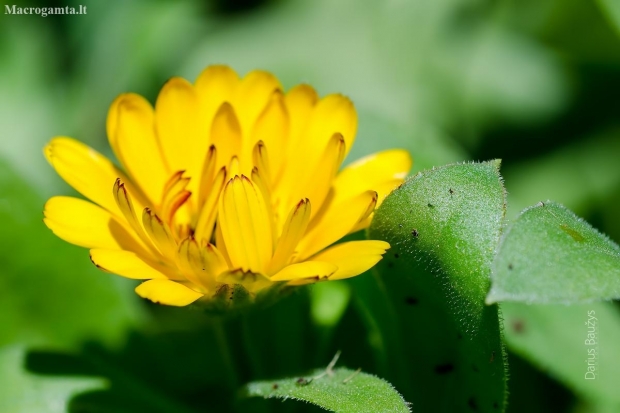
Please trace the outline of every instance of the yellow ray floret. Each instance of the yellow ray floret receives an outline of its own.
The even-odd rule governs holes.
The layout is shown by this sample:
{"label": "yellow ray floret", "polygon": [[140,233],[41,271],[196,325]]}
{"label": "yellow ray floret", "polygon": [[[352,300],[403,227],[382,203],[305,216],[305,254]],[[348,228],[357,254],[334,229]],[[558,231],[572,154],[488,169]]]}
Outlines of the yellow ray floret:
{"label": "yellow ray floret", "polygon": [[203,71],[194,84],[180,78],[172,78],[162,87],[154,106],[142,97],[131,93],[120,95],[109,108],[106,126],[109,142],[120,166],[84,144],[67,137],[53,138],[43,152],[60,176],[91,202],[71,197],[53,197],[46,203],[44,222],[60,239],[90,249],[90,259],[99,269],[143,282],[135,289],[139,295],[157,303],[182,307],[198,300],[208,302],[241,289],[251,298],[280,285],[297,285],[348,278],[363,273],[378,262],[390,245],[376,240],[337,243],[342,237],[369,226],[374,210],[391,190],[401,183],[411,167],[410,155],[403,150],[388,150],[362,158],[341,170],[341,165],[354,142],[358,118],[351,100],[337,93],[320,99],[312,87],[300,84],[285,93],[276,77],[264,71],[254,71],[241,78],[227,66],[212,66]]}

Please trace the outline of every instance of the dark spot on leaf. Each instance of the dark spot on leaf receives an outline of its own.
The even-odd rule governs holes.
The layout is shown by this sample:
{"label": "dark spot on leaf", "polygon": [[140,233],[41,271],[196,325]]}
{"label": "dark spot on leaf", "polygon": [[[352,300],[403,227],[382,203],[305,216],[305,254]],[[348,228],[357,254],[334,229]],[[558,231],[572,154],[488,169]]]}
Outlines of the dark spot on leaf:
{"label": "dark spot on leaf", "polygon": [[493,408],[495,409],[499,409],[499,404],[498,402],[494,402],[493,404]]}
{"label": "dark spot on leaf", "polygon": [[450,187],[449,192],[452,196],[453,195],[455,191],[451,188]]}
{"label": "dark spot on leaf", "polygon": [[512,263],[509,263],[508,265],[508,269],[511,270],[514,268]]}
{"label": "dark spot on leaf", "polygon": [[560,224],[560,229],[572,237],[575,241],[579,242],[583,242],[585,239],[583,236],[573,229],[569,228],[566,224]]}
{"label": "dark spot on leaf", "polygon": [[418,304],[418,299],[414,297],[410,296],[409,296],[405,298],[405,303],[408,305],[414,305]]}
{"label": "dark spot on leaf", "polygon": [[395,253],[394,256],[394,258],[398,259],[399,258],[399,254],[397,253]]}
{"label": "dark spot on leaf", "polygon": [[463,337],[461,333],[459,331],[457,334],[457,338],[460,339],[464,338]]}
{"label": "dark spot on leaf", "polygon": [[430,203],[429,203],[426,205],[430,208],[434,208],[434,205]]}
{"label": "dark spot on leaf", "polygon": [[479,368],[474,364],[472,364],[472,366],[471,366],[473,371],[475,372],[479,372]]}
{"label": "dark spot on leaf", "polygon": [[447,364],[443,364],[435,366],[435,372],[440,375],[449,373],[453,371],[454,369],[454,365],[450,363],[445,363]]}
{"label": "dark spot on leaf", "polygon": [[388,262],[388,268],[392,268],[394,267],[394,263],[392,262]]}
{"label": "dark spot on leaf", "polygon": [[476,401],[474,397],[470,397],[468,401],[468,405],[472,410],[476,411],[478,410],[478,406]]}
{"label": "dark spot on leaf", "polygon": [[413,237],[417,238],[419,237],[419,233],[417,229],[413,229],[411,233]]}
{"label": "dark spot on leaf", "polygon": [[514,332],[520,334],[518,333],[522,333],[524,330],[524,324],[523,320],[517,319],[512,322],[512,327]]}
{"label": "dark spot on leaf", "polygon": [[276,383],[275,382],[272,386],[273,391],[274,390],[277,390],[279,387],[280,386]]}
{"label": "dark spot on leaf", "polygon": [[311,379],[309,380],[302,377],[303,378],[298,378],[296,381],[296,385],[299,386],[305,386],[311,383]]}

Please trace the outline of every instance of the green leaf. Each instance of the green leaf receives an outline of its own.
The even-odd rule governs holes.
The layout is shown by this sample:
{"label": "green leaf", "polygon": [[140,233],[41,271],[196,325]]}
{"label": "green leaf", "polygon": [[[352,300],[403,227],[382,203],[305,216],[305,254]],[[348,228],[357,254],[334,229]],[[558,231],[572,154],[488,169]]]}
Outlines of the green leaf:
{"label": "green leaf", "polygon": [[493,264],[493,285],[487,299],[489,303],[501,301],[520,301],[546,303],[559,302],[568,303],[607,299],[620,298],[620,247],[611,241],[563,206],[552,202],[541,203],[526,209],[508,229],[502,239],[498,253]]}
{"label": "green leaf", "polygon": [[617,33],[620,34],[620,3],[616,0],[598,0],[599,7],[602,9],[603,13],[608,19],[613,27],[615,28]]}
{"label": "green leaf", "polygon": [[[571,305],[529,305],[521,303],[502,303],[501,308],[505,323],[505,339],[511,349],[566,386],[587,401],[601,408],[607,407],[609,411],[620,411],[620,394],[617,389],[620,378],[620,360],[617,356],[620,352],[620,314],[617,307],[612,303],[598,303]],[[589,365],[594,367],[593,374],[586,376]]]}
{"label": "green leaf", "polygon": [[374,293],[360,281],[353,283],[361,300],[362,313],[377,337],[375,348],[384,353],[386,370],[382,374],[402,391],[418,410],[442,412],[501,411],[504,405],[506,384],[503,347],[501,341],[497,306],[485,306],[484,301],[490,282],[490,270],[505,211],[504,190],[498,170],[499,161],[450,165],[418,174],[388,196],[377,211],[369,232],[369,238],[387,240],[392,247],[377,268],[382,277],[377,280]]}
{"label": "green leaf", "polygon": [[345,413],[410,412],[408,405],[399,393],[386,381],[370,374],[359,372],[344,368],[338,368],[333,370],[328,369],[329,373],[325,370],[318,369],[309,375],[278,380],[254,382],[247,385],[245,389],[248,397],[255,397],[293,399],[311,403],[330,411]]}
{"label": "green leaf", "polygon": [[23,370],[23,366],[26,350],[19,346],[9,346],[0,350],[0,392],[0,411],[16,413],[45,412],[52,413],[63,413],[68,411],[67,407],[72,396],[80,392],[105,387],[105,380],[98,378],[70,377],[44,377]]}

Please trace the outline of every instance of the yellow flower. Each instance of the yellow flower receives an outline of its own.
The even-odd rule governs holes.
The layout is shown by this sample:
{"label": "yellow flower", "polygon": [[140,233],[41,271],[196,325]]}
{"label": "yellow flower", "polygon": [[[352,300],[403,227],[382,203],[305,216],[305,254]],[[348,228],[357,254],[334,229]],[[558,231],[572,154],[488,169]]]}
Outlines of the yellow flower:
{"label": "yellow flower", "polygon": [[230,67],[213,66],[204,70],[193,85],[181,78],[173,78],[161,89],[154,108],[141,95],[123,94],[112,103],[107,118],[108,140],[123,170],[92,148],[68,137],[56,137],[45,147],[45,155],[58,174],[91,202],[71,197],[52,197],[45,206],[45,223],[56,235],[66,241],[89,249],[92,262],[100,269],[135,279],[146,280],[135,289],[139,295],[161,304],[185,306],[199,299],[228,298],[237,291],[251,298],[275,285],[294,285],[353,277],[374,266],[390,246],[385,242],[373,240],[353,241],[330,246],[347,234],[367,227],[374,209],[393,188],[401,183],[412,165],[408,153],[395,149],[368,156],[338,171],[354,140],[358,119],[352,102],[337,93],[320,99],[311,87],[299,84],[284,95],[279,81],[269,73],[254,70],[241,80]]}

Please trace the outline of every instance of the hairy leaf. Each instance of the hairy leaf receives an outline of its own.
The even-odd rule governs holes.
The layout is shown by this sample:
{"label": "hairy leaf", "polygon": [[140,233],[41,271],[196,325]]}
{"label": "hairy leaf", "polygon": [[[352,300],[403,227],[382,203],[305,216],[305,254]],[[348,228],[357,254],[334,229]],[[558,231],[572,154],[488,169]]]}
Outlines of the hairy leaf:
{"label": "hairy leaf", "polygon": [[493,284],[487,300],[489,303],[501,301],[520,301],[546,303],[557,302],[570,303],[605,299],[620,298],[620,247],[592,227],[560,204],[549,202],[541,203],[527,209],[520,215],[503,236],[498,253],[493,264]]}
{"label": "hairy leaf", "polygon": [[362,313],[375,333],[375,348],[386,357],[378,360],[385,370],[382,374],[402,391],[405,397],[419,410],[440,412],[503,411],[506,386],[505,378],[504,351],[501,341],[497,306],[485,306],[484,299],[489,288],[491,263],[498,240],[505,211],[504,190],[498,170],[499,161],[481,163],[456,164],[420,173],[392,193],[377,211],[369,232],[369,238],[387,240],[393,246],[377,268],[380,275],[373,289],[356,282]]}
{"label": "hairy leaf", "polygon": [[310,375],[271,381],[254,382],[247,385],[246,390],[248,396],[253,397],[292,399],[308,402],[328,410],[343,413],[410,412],[409,407],[402,397],[389,383],[384,380],[372,375],[343,368],[332,370],[317,370]]}

